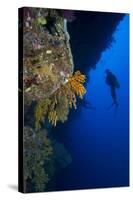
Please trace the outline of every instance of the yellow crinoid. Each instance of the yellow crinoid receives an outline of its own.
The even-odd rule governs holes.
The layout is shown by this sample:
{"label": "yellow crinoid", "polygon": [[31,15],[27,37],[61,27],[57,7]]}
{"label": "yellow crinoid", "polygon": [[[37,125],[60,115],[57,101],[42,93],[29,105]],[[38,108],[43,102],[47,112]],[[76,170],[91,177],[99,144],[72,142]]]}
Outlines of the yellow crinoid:
{"label": "yellow crinoid", "polygon": [[58,120],[57,113],[54,109],[52,112],[51,110],[48,114],[48,119],[50,123],[54,126],[56,126],[57,120]]}

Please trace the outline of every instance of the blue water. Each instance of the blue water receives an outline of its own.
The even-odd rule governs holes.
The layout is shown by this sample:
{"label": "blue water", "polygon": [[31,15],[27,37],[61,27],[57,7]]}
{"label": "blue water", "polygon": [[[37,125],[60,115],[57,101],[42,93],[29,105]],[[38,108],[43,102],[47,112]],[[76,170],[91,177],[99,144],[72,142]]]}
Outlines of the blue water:
{"label": "blue water", "polygon": [[[113,35],[114,41],[111,47],[104,52],[103,53],[99,62],[96,67],[96,70],[90,71],[90,80],[87,86],[87,91],[85,98],[89,101],[96,107],[95,111],[81,107],[79,114],[76,110],[78,116],[71,118],[71,112],[67,122],[56,129],[58,139],[63,142],[66,148],[72,156],[72,163],[66,168],[61,170],[57,175],[57,180],[56,182],[57,190],[73,189],[92,188],[108,187],[125,186],[129,186],[129,17],[127,14],[117,27],[117,29]],[[120,88],[117,93],[119,104],[117,111],[112,107],[109,111],[107,108],[112,102],[109,88],[105,83],[105,75],[104,71],[108,67],[117,77],[120,83]]]}

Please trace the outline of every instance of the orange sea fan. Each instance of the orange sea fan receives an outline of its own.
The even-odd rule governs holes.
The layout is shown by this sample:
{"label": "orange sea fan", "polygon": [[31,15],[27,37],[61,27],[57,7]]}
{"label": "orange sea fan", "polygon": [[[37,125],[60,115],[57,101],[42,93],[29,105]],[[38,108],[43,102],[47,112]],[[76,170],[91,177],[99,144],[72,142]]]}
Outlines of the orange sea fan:
{"label": "orange sea fan", "polygon": [[77,95],[81,98],[83,98],[83,96],[86,92],[86,90],[84,86],[83,87],[83,83],[84,83],[86,78],[85,75],[81,74],[80,70],[79,72],[78,70],[73,76],[69,78],[68,82],[69,86],[71,89],[71,90],[75,91],[73,92],[77,94],[75,95]]}
{"label": "orange sea fan", "polygon": [[35,111],[36,127],[38,127],[40,126],[40,122],[44,120],[46,116],[48,117],[48,121],[54,126],[56,126],[57,122],[57,121],[64,122],[66,121],[69,111],[72,107],[77,108],[76,101],[77,103],[77,98],[75,97],[80,96],[78,97],[83,98],[83,96],[86,92],[86,90],[83,84],[85,81],[86,77],[79,72],[81,71],[76,71],[75,74],[70,77],[69,76],[68,82],[67,82],[55,91],[56,92],[52,94],[49,99],[46,99],[38,104],[37,105]]}

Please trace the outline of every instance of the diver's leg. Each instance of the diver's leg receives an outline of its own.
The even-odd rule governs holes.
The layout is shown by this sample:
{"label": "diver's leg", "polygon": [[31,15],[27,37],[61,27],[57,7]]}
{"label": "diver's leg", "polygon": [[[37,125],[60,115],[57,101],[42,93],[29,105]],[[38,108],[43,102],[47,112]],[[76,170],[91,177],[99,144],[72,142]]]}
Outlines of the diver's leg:
{"label": "diver's leg", "polygon": [[117,105],[118,105],[116,93],[115,87],[111,87],[111,94],[113,101],[114,104]]}

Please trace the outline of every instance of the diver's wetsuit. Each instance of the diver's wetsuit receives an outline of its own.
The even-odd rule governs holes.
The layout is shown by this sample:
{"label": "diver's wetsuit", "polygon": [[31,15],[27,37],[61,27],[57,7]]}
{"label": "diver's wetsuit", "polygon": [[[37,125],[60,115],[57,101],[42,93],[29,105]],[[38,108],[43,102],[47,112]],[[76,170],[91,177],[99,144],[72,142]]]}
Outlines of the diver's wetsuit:
{"label": "diver's wetsuit", "polygon": [[106,82],[110,87],[111,95],[113,100],[113,104],[118,105],[116,92],[116,88],[119,88],[120,86],[116,77],[111,71],[107,70],[106,69],[106,74],[107,74],[106,78]]}

